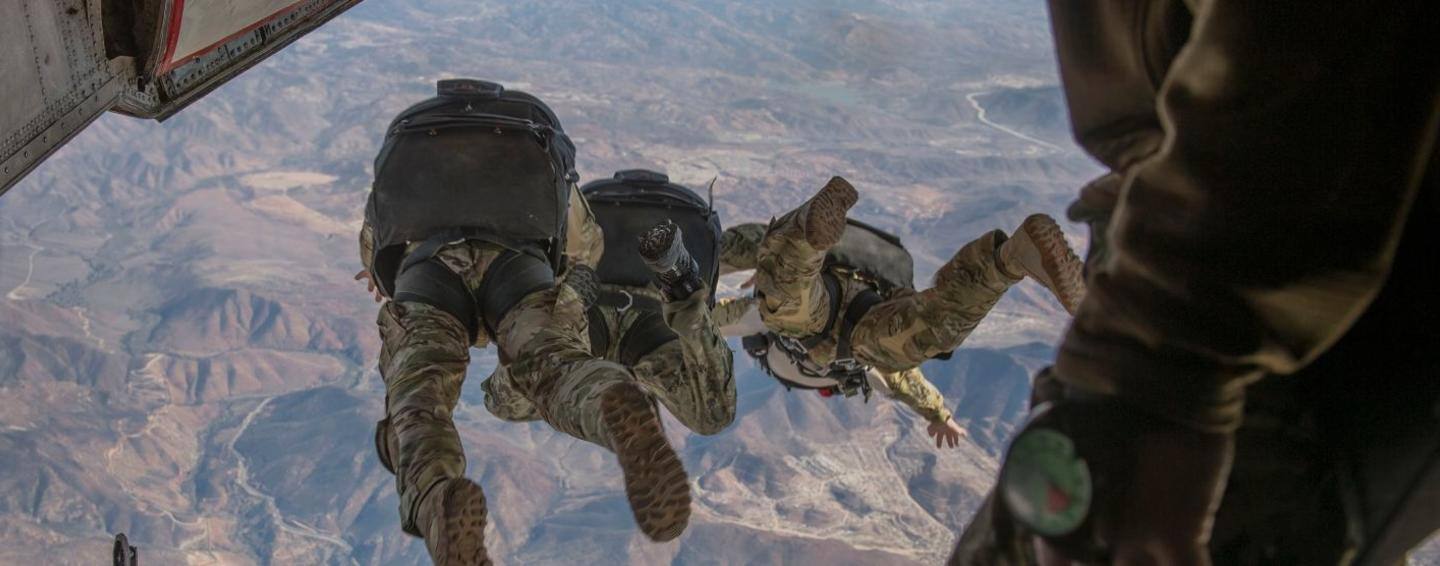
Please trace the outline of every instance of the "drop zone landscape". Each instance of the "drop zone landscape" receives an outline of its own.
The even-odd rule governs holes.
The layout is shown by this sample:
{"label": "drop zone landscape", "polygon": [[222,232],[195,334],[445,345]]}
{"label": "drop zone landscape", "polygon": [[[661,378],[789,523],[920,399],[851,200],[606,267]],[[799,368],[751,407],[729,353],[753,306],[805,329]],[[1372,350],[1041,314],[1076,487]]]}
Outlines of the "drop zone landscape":
{"label": "drop zone landscape", "polygon": [[[393,481],[373,455],[371,429],[383,411],[373,304],[350,276],[359,268],[356,239],[374,155],[389,117],[432,92],[435,79],[460,76],[488,79],[537,94],[553,107],[576,142],[584,181],[634,167],[658,169],[697,188],[715,177],[715,205],[726,223],[767,220],[802,201],[832,175],[845,175],[863,193],[854,215],[901,235],[916,255],[922,282],[958,247],[991,228],[1010,230],[1033,211],[1060,217],[1077,188],[1100,170],[1070,143],[1042,1],[798,0],[736,4],[707,0],[367,1],[161,125],[107,114],[0,200],[0,452],[0,559],[0,563],[94,564],[108,556],[112,534],[125,531],[147,564],[426,564],[424,544],[399,532]],[[993,479],[1002,447],[1024,412],[1031,373],[1046,364],[1067,319],[1042,288],[1027,282],[1014,289],[953,359],[925,366],[971,436],[959,449],[936,451],[919,419],[894,402],[847,400],[786,391],[738,354],[739,411],[733,427],[710,438],[668,426],[692,479],[695,502],[691,527],[677,543],[652,544],[635,530],[611,455],[539,425],[505,424],[486,413],[478,384],[496,364],[492,351],[476,351],[458,418],[471,468],[491,502],[490,553],[507,563],[762,564],[933,564],[942,561]],[[725,279],[722,293],[737,294],[742,277]],[[1065,224],[1082,250],[1084,230]]]}

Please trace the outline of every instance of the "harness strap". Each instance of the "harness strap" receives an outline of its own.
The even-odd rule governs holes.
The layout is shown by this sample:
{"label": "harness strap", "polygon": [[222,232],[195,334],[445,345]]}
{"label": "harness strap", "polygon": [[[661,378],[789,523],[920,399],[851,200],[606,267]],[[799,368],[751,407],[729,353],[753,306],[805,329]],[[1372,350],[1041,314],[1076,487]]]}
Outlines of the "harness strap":
{"label": "harness strap", "polygon": [[603,358],[608,351],[610,330],[604,316],[596,305],[586,311],[588,323],[587,333],[589,337],[592,355]]}
{"label": "harness strap", "polygon": [[837,339],[836,358],[841,359],[853,359],[851,335],[858,322],[876,305],[883,302],[884,298],[876,291],[867,289],[856,296],[847,308],[841,321]]}
{"label": "harness strap", "polygon": [[434,257],[442,247],[448,244],[453,243],[450,238],[442,237],[432,237],[419,244],[415,249],[405,256],[399,267],[397,273],[402,273],[419,263],[427,261]]}

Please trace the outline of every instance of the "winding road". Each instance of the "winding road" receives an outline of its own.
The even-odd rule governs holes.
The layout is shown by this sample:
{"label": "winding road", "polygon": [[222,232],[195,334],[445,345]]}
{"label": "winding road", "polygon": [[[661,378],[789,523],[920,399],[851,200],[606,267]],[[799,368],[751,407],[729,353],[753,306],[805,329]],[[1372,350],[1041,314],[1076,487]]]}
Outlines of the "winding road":
{"label": "winding road", "polygon": [[980,104],[978,97],[989,93],[991,91],[981,91],[972,93],[966,95],[966,100],[976,112],[976,116],[979,121],[985,125],[1007,134],[1031,143],[1050,149],[1062,152],[1062,148],[1053,144],[1030,136],[995,122],[988,119],[985,108]]}
{"label": "winding road", "polygon": [[[295,520],[286,518],[278,509],[274,497],[261,491],[250,483],[247,459],[235,447],[238,440],[242,437],[257,415],[263,411],[276,397],[266,397],[243,418],[234,435],[227,444],[227,449],[235,456],[237,465],[235,483],[248,495],[261,500],[273,522],[279,530],[297,536],[321,541],[339,547],[347,557],[353,555],[353,547],[341,538],[324,533],[310,526]],[[357,563],[351,556],[350,563]]]}

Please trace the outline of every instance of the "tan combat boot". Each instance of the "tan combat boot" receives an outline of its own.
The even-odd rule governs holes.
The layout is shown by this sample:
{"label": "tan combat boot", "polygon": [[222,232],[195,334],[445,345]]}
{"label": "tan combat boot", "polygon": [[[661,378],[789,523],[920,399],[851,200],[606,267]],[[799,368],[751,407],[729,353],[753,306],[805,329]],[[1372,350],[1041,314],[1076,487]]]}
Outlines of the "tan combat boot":
{"label": "tan combat boot", "polygon": [[822,189],[798,210],[798,222],[808,244],[817,251],[826,251],[839,242],[846,226],[846,218],[849,210],[859,199],[858,193],[854,187],[843,178],[835,176]]}
{"label": "tan combat boot", "polygon": [[486,521],[486,503],[481,487],[465,477],[444,480],[429,491],[420,504],[416,517],[417,526],[423,534],[427,549],[434,564],[438,566],[488,566],[492,564],[487,554],[483,540]]}
{"label": "tan combat boot", "polygon": [[1026,218],[1010,238],[1000,245],[998,254],[1000,270],[1015,278],[1028,276],[1049,289],[1069,313],[1073,314],[1086,293],[1082,272],[1083,264],[1071,248],[1059,226],[1049,215],[1035,214]]}
{"label": "tan combat boot", "polygon": [[640,530],[650,539],[657,542],[673,540],[686,529],[691,511],[691,497],[686,471],[664,434],[660,419],[649,396],[634,384],[620,383],[612,386],[601,395],[602,417],[623,473],[627,497]]}

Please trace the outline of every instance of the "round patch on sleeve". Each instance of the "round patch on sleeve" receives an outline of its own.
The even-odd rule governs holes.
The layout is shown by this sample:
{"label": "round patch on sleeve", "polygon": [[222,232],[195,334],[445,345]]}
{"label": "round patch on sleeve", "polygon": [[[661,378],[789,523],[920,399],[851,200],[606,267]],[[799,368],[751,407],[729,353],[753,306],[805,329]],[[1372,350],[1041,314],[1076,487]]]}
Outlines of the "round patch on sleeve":
{"label": "round patch on sleeve", "polygon": [[1092,485],[1090,471],[1086,462],[1078,457],[1072,439],[1059,432],[1045,427],[1024,431],[1014,442],[1008,453],[1000,479],[1001,491],[1004,502],[1015,518],[1040,535],[1050,537],[1064,536],[1073,532],[1084,523],[1091,505]]}

